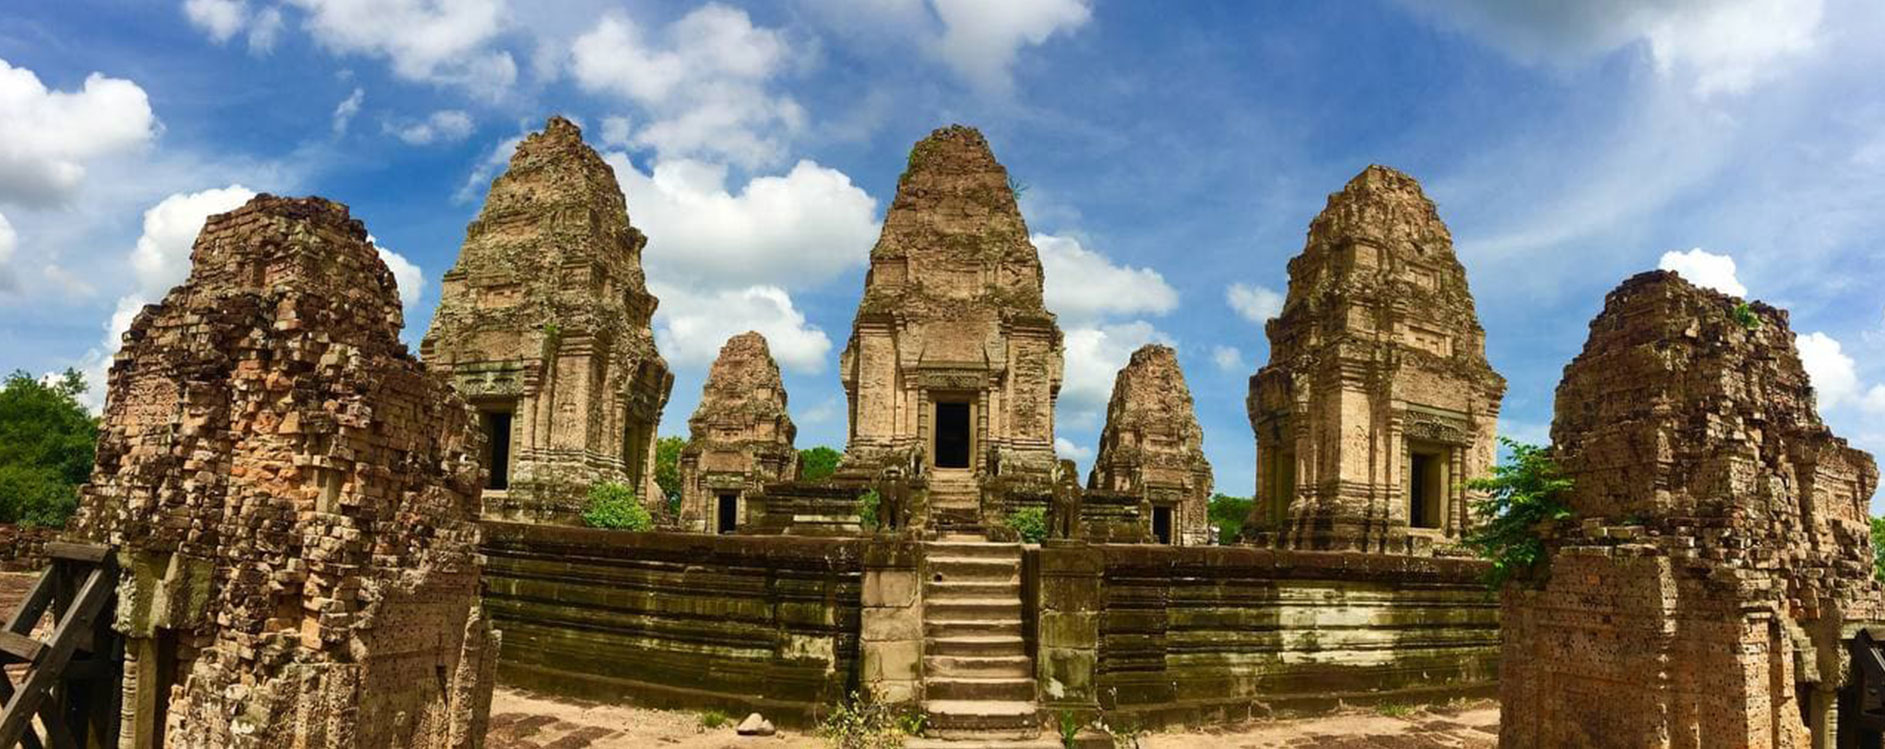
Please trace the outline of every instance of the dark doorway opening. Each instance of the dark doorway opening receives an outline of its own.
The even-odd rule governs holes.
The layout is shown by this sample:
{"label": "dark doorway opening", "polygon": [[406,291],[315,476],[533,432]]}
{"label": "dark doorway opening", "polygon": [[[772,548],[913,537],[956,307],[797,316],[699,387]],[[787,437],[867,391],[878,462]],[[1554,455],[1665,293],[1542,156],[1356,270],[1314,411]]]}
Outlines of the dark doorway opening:
{"label": "dark doorway opening", "polygon": [[1172,544],[1172,534],[1173,509],[1167,506],[1153,507],[1152,523],[1154,536],[1158,544]]}
{"label": "dark doorway opening", "polygon": [[730,534],[735,532],[738,524],[738,495],[731,493],[722,493],[717,496],[716,521],[716,532],[720,534]]}
{"label": "dark doorway opening", "polygon": [[1409,508],[1409,524],[1416,528],[1441,528],[1446,489],[1445,462],[1443,455],[1431,452],[1414,451],[1410,453]]}
{"label": "dark doorway opening", "polygon": [[936,407],[936,450],[935,465],[939,468],[968,468],[970,464],[971,438],[970,423],[970,404],[963,402],[937,402]]}
{"label": "dark doorway opening", "polygon": [[484,411],[481,419],[486,439],[484,451],[485,463],[488,470],[486,489],[493,490],[508,490],[508,474],[511,452],[512,414],[506,411]]}

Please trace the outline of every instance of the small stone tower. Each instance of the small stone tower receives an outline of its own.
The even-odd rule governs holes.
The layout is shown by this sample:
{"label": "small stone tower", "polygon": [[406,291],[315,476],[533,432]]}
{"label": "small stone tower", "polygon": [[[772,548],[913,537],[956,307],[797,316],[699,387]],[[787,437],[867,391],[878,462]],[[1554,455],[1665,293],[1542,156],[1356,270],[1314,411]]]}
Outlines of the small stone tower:
{"label": "small stone tower", "polygon": [[640,257],[647,238],[630,224],[625,201],[611,168],[582,139],[580,129],[561,117],[551,117],[544,130],[522,140],[506,171],[494,181],[479,216],[471,223],[455,266],[443,276],[440,304],[421,349],[429,368],[444,373],[476,411],[488,438],[484,458],[488,471],[484,500],[486,517],[539,522],[576,522],[591,484],[603,481],[627,482],[652,507],[663,497],[653,478],[657,425],[674,379],[654,344],[650,323],[658,301],[647,292]]}
{"label": "small stone tower", "polygon": [[1203,432],[1196,418],[1192,398],[1172,347],[1150,343],[1134,352],[1116,378],[1097,455],[1087,484],[1092,491],[1141,496],[1151,504],[1151,537],[1163,543],[1198,545],[1209,543],[1208,506],[1213,484],[1212,469],[1202,450]]}
{"label": "small stone tower", "polygon": [[1062,378],[1062,336],[1053,314],[1044,306],[1042,266],[1021,215],[1007,174],[978,130],[957,125],[939,129],[914,146],[871,258],[865,289],[841,363],[841,378],[849,400],[850,430],[844,466],[862,468],[909,462],[919,454],[930,477],[930,509],[937,516],[975,524],[982,482],[992,477],[1034,476],[1048,482],[1054,470],[1054,403]]}
{"label": "small stone tower", "polygon": [[1351,180],[1312,222],[1304,251],[1290,262],[1288,292],[1282,314],[1266,323],[1271,359],[1251,380],[1247,407],[1258,445],[1256,499],[1246,532],[1254,541],[1296,548],[1418,552],[1457,540],[1471,521],[1466,482],[1487,473],[1495,456],[1495,424],[1506,384],[1484,357],[1484,334],[1447,228],[1412,176],[1372,165]]}
{"label": "small stone tower", "polygon": [[262,195],[235,211],[210,217],[192,249],[190,277],[134,320],[111,370],[94,471],[70,534],[116,547],[122,572],[114,626],[125,636],[122,746],[351,749],[382,747],[457,749],[482,745],[497,652],[480,600],[478,433],[461,398],[408,354],[398,336],[402,315],[394,280],[345,206],[319,198],[291,199]]}
{"label": "small stone tower", "polygon": [[681,455],[679,466],[682,484],[681,524],[687,530],[729,534],[748,522],[747,499],[766,483],[797,478],[796,428],[787,411],[787,396],[779,368],[770,353],[766,339],[758,332],[747,332],[728,339],[710,370],[699,405],[689,421],[691,436]]}

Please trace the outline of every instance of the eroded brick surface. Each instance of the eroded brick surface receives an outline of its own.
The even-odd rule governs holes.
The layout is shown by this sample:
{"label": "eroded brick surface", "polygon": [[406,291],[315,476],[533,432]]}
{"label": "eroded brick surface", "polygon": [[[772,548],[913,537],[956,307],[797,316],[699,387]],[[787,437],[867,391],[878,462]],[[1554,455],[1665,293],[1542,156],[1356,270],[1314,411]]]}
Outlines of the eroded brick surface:
{"label": "eroded brick surface", "polygon": [[[765,338],[755,331],[729,338],[710,369],[699,405],[689,420],[690,439],[680,458],[682,493],[681,527],[688,530],[714,532],[748,524],[747,500],[766,483],[794,479],[797,473],[796,428],[787,410],[787,397],[779,368],[771,355]],[[722,505],[729,496],[733,504],[731,518],[721,518]]]}
{"label": "eroded brick surface", "polygon": [[602,481],[627,482],[656,511],[663,509],[653,472],[657,427],[674,378],[656,349],[650,322],[658,301],[647,291],[640,258],[647,238],[630,223],[625,200],[611,168],[583,140],[579,128],[561,117],[551,117],[544,130],[521,141],[506,171],[493,182],[481,212],[469,226],[456,264],[442,278],[440,303],[421,348],[428,367],[448,375],[452,384],[478,411],[492,447],[483,458],[489,463],[509,452],[484,495],[485,513],[494,518],[538,522],[576,523],[589,486]]}
{"label": "eroded brick surface", "polygon": [[1577,525],[1548,541],[1551,562],[1545,580],[1507,590],[1503,606],[1502,743],[1512,746],[1809,747],[1813,733],[1831,741],[1836,688],[1846,679],[1843,641],[1855,624],[1880,619],[1882,590],[1873,576],[1866,507],[1879,479],[1872,457],[1833,435],[1820,421],[1785,312],[1693,286],[1670,272],[1636,275],[1609,294],[1582,353],[1567,367],[1558,391],[1552,436],[1559,462],[1576,484],[1568,499]]}
{"label": "eroded brick surface", "polygon": [[1096,491],[1131,494],[1147,498],[1154,511],[1171,513],[1171,542],[1188,545],[1209,543],[1207,508],[1212,489],[1213,471],[1202,450],[1203,434],[1197,420],[1191,395],[1173,350],[1169,345],[1149,344],[1133,352],[1127,365],[1117,374],[1095,462],[1089,476],[1089,488]]}
{"label": "eroded brick surface", "polygon": [[1281,314],[1266,323],[1271,359],[1250,381],[1248,409],[1258,449],[1257,500],[1245,529],[1255,540],[1299,548],[1422,552],[1454,542],[1470,523],[1466,480],[1486,474],[1495,453],[1494,432],[1505,383],[1484,357],[1484,334],[1447,228],[1413,177],[1385,167],[1371,165],[1333,195],[1311,225],[1303,253],[1290,261],[1288,293]]}
{"label": "eroded brick surface", "polygon": [[479,604],[478,437],[462,401],[410,356],[398,339],[401,313],[394,280],[344,206],[319,198],[291,199],[263,195],[238,210],[210,218],[193,248],[190,279],[138,315],[112,368],[95,467],[72,532],[76,537],[116,545],[124,569],[115,626],[128,638],[124,684],[126,745],[192,747],[469,747],[481,743],[497,649]]}

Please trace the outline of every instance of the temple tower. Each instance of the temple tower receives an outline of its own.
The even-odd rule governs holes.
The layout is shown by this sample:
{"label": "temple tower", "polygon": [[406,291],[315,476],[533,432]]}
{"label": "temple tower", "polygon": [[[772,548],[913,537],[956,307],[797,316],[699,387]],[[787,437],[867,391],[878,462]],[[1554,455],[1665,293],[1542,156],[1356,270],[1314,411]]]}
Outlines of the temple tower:
{"label": "temple tower", "polygon": [[1199,545],[1209,543],[1208,506],[1213,484],[1212,469],[1202,450],[1203,432],[1196,418],[1193,401],[1174,352],[1168,345],[1148,344],[1133,353],[1128,363],[1117,375],[1088,488],[1094,491],[1141,496],[1150,506],[1151,537],[1164,544]]}
{"label": "temple tower", "polygon": [[730,534],[749,521],[747,500],[766,483],[797,478],[796,428],[787,411],[787,396],[779,368],[770,353],[765,337],[756,332],[746,332],[727,340],[710,370],[699,405],[689,420],[690,440],[681,453],[679,467],[682,483],[681,525],[689,531]]}
{"label": "temple tower", "polygon": [[1053,314],[1044,307],[1042,267],[1021,215],[1006,170],[995,159],[980,131],[953,125],[937,130],[914,146],[871,257],[866,286],[841,363],[841,377],[849,402],[850,430],[844,465],[854,469],[916,461],[929,475],[931,514],[972,524],[978,521],[981,482],[993,477],[1039,476],[1045,482],[1054,471],[1054,401],[1062,380],[1062,336]]}
{"label": "temple tower", "polygon": [[1470,522],[1466,481],[1487,474],[1495,455],[1495,424],[1506,384],[1484,357],[1484,334],[1447,228],[1413,177],[1388,168],[1370,165],[1333,196],[1311,225],[1304,251],[1290,262],[1288,292],[1282,314],[1266,323],[1271,361],[1251,378],[1247,405],[1257,444],[1257,496],[1246,532],[1254,541],[1298,548],[1420,552],[1458,539]]}
{"label": "temple tower", "polygon": [[475,407],[488,440],[484,459],[489,471],[483,499],[486,517],[541,522],[575,522],[590,484],[605,481],[625,482],[653,507],[663,497],[653,477],[656,429],[674,379],[654,344],[650,323],[658,301],[646,289],[640,258],[647,238],[629,222],[625,201],[611,168],[582,139],[580,129],[561,117],[551,117],[544,130],[522,140],[505,171],[493,183],[481,212],[471,224],[455,266],[443,276],[440,304],[421,348],[430,368],[447,374],[454,387]]}

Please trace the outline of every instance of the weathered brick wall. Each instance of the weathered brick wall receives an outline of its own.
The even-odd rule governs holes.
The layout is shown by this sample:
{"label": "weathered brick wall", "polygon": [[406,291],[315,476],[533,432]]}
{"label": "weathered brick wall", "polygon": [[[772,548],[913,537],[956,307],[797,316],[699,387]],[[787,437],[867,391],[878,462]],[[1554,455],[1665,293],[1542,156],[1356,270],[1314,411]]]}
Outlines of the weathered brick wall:
{"label": "weathered brick wall", "polygon": [[714,536],[686,533],[640,533],[508,523],[486,523],[486,606],[505,639],[498,679],[504,683],[567,696],[691,708],[715,706],[730,710],[758,710],[774,721],[801,723],[854,688],[860,642],[865,540],[837,538]]}
{"label": "weathered brick wall", "polygon": [[1498,605],[1481,584],[1484,562],[1411,556],[1287,551],[1244,547],[1170,547],[1146,545],[1045,546],[1039,553],[1038,668],[1047,709],[1104,709],[1112,719],[1149,725],[1210,724],[1262,716],[1277,708],[1322,708],[1342,702],[1437,700],[1491,691],[1498,668]]}
{"label": "weathered brick wall", "polygon": [[0,571],[19,572],[38,571],[49,563],[43,552],[44,543],[56,537],[60,530],[51,528],[32,528],[9,524],[0,524]]}

